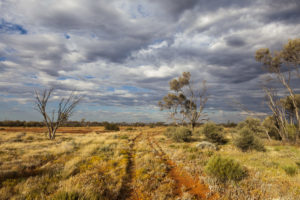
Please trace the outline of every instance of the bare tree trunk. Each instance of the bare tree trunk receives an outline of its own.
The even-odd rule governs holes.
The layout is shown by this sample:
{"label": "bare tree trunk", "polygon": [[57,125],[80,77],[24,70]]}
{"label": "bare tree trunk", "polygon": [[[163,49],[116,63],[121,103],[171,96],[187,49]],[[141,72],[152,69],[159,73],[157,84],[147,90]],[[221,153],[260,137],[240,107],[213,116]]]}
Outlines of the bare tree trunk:
{"label": "bare tree trunk", "polygon": [[271,141],[271,138],[267,130],[265,130],[265,132],[267,136],[269,141]]}
{"label": "bare tree trunk", "polygon": [[286,123],[285,115],[284,114],[284,110],[281,110],[280,107],[282,107],[275,99],[274,100],[275,96],[273,89],[270,89],[266,87],[263,88],[267,96],[268,100],[268,105],[272,112],[279,126],[278,132],[283,141],[285,142],[287,139]]}
{"label": "bare tree trunk", "polygon": [[298,105],[297,104],[295,95],[288,82],[287,83],[284,77],[284,75],[279,72],[278,77],[279,79],[286,88],[288,91],[290,95],[293,105],[295,109],[295,115],[297,122],[298,126],[298,130],[295,136],[295,142],[297,142],[299,138],[300,128],[300,121]]}

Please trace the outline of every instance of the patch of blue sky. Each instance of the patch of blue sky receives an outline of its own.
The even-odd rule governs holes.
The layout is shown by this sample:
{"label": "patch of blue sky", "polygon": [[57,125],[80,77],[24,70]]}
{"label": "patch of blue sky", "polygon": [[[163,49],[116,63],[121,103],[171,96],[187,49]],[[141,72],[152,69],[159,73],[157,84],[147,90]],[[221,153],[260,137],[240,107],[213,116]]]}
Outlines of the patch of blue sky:
{"label": "patch of blue sky", "polygon": [[146,11],[145,7],[144,7],[140,4],[138,4],[137,9],[137,10],[140,15],[140,16],[144,17],[148,17],[149,15],[150,14]]}
{"label": "patch of blue sky", "polygon": [[14,98],[15,96],[14,95],[6,94],[0,94],[0,97],[10,98]]}
{"label": "patch of blue sky", "polygon": [[17,52],[17,50],[13,48],[9,47],[7,47],[3,50],[6,50],[4,51],[10,54]]}
{"label": "patch of blue sky", "polygon": [[147,9],[143,5],[139,3],[139,4],[135,5],[137,4],[130,4],[127,9],[125,9],[131,17],[131,18],[135,19],[142,18],[150,17],[150,14]]}
{"label": "patch of blue sky", "polygon": [[69,79],[78,80],[80,79],[75,77],[69,76],[61,76],[56,79],[57,80],[66,80]]}
{"label": "patch of blue sky", "polygon": [[69,34],[65,33],[64,36],[66,39],[70,39],[71,37]]}
{"label": "patch of blue sky", "polygon": [[35,74],[31,74],[30,77],[30,78],[37,79],[38,78]]}
{"label": "patch of blue sky", "polygon": [[96,77],[89,75],[88,75],[84,77],[87,79],[92,79]]}
{"label": "patch of blue sky", "polygon": [[25,86],[36,87],[41,87],[41,85],[40,84],[32,83],[24,83]]}
{"label": "patch of blue sky", "polygon": [[4,57],[0,57],[0,62],[6,61],[7,59],[7,58],[3,56]]}
{"label": "patch of blue sky", "polygon": [[150,92],[151,90],[143,88],[141,88],[133,86],[132,86],[125,85],[121,87],[121,89],[126,90],[130,92],[134,92],[132,93],[137,92]]}
{"label": "patch of blue sky", "polygon": [[107,91],[112,92],[116,91],[115,90],[115,88],[111,87],[109,87],[108,86]]}
{"label": "patch of blue sky", "polygon": [[152,45],[156,45],[161,43],[166,40],[163,39],[157,39],[153,40],[154,41],[150,44]]}
{"label": "patch of blue sky", "polygon": [[0,24],[0,34],[11,34],[18,33],[24,35],[28,33],[28,31],[24,28],[21,25],[8,22],[3,19],[1,19]]}

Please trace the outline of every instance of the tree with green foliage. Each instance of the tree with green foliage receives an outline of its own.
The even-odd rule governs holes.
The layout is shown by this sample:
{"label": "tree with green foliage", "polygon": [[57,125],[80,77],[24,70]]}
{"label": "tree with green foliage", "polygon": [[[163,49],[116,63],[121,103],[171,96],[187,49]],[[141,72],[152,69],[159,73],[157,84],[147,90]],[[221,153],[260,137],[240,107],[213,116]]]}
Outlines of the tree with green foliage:
{"label": "tree with green foliage", "polygon": [[[276,51],[272,54],[268,48],[263,48],[256,51],[256,55],[255,57],[257,61],[261,62],[270,75],[268,78],[268,82],[271,80],[277,80],[286,90],[288,92],[291,103],[293,104],[295,117],[297,122],[298,132],[295,136],[294,141],[298,141],[300,134],[300,119],[299,108],[297,104],[297,99],[295,91],[291,84],[291,80],[300,78],[300,38],[297,39],[289,40],[287,44],[284,45],[281,51]],[[265,85],[264,90],[266,93],[268,100],[268,104],[274,115],[276,120],[280,127],[280,131],[282,136],[283,136],[283,140],[286,140],[285,135],[285,127],[286,119],[283,113],[282,106],[279,104],[275,94],[274,89],[269,86]]]}
{"label": "tree with green foliage", "polygon": [[196,123],[203,119],[205,115],[203,111],[204,111],[205,105],[208,99],[207,94],[206,81],[203,81],[201,89],[197,90],[193,87],[191,80],[191,76],[190,72],[183,72],[181,76],[177,80],[176,78],[170,81],[169,84],[171,92],[166,95],[158,104],[161,110],[169,110],[170,114],[170,118],[174,121],[175,124],[184,124],[187,120],[193,130],[196,125]]}

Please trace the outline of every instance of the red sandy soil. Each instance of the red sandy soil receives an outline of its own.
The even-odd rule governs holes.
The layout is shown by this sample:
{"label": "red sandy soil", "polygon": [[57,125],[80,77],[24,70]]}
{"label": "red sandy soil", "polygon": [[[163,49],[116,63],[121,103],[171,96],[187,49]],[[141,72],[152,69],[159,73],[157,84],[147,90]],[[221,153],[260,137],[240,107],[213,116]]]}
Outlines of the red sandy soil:
{"label": "red sandy soil", "polygon": [[[218,199],[218,194],[216,194],[210,197],[207,197],[207,195],[210,191],[207,185],[201,183],[197,180],[193,179],[187,172],[179,167],[170,159],[168,157],[156,141],[149,138],[148,136],[148,141],[150,145],[154,150],[164,161],[168,166],[170,169],[169,174],[170,176],[175,182],[174,194],[180,196],[183,194],[182,187],[187,192],[193,195],[198,199]],[[157,147],[154,147],[154,143],[155,145]]]}
{"label": "red sandy soil", "polygon": [[[60,127],[57,131],[57,133],[82,133],[99,132],[104,132],[104,128],[102,127]],[[28,132],[39,133],[43,133],[47,131],[47,128],[45,127],[1,127],[0,132]]]}

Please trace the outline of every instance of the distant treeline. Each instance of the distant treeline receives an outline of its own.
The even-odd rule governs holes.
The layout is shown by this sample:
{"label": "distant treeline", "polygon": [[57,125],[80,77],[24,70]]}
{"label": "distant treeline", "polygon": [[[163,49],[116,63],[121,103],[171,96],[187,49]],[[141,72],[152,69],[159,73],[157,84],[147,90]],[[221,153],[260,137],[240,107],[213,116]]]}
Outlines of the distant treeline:
{"label": "distant treeline", "polygon": [[[3,126],[10,127],[41,127],[45,126],[44,122],[38,121],[20,121],[18,120],[14,121],[10,120],[6,120],[4,121],[0,121],[0,127],[5,127]],[[105,121],[103,122],[91,121],[85,121],[81,120],[83,121],[68,121],[63,124],[64,127],[79,127],[98,126],[103,126],[109,122]],[[119,122],[115,123],[109,123],[111,124],[115,124],[119,126],[134,126],[138,127],[145,126],[155,127],[156,126],[164,126],[175,125],[173,124],[167,124],[164,122],[158,122],[148,123],[138,122],[132,123],[122,122]],[[228,121],[227,123],[223,123],[219,124],[225,127],[235,127],[237,124],[233,122]],[[198,123],[197,125],[198,127],[202,124]]]}
{"label": "distant treeline", "polygon": [[[6,120],[4,121],[0,121],[0,126],[13,127],[41,127],[45,126],[45,123],[40,121],[20,121],[18,120],[14,121],[10,120]],[[103,121],[105,122],[89,121],[68,121],[63,124],[64,127],[78,127],[97,126],[103,126],[109,122]],[[168,125],[163,122],[147,123],[140,122],[130,123],[123,122],[119,122],[117,123],[112,123],[110,124],[115,124],[119,126],[165,126]]]}

